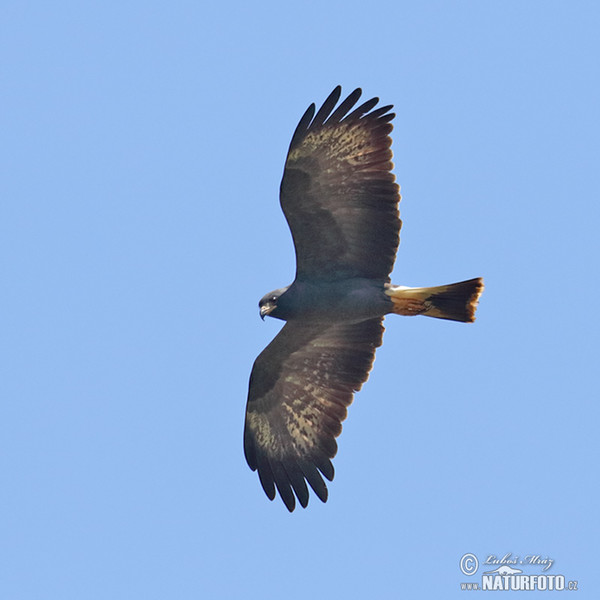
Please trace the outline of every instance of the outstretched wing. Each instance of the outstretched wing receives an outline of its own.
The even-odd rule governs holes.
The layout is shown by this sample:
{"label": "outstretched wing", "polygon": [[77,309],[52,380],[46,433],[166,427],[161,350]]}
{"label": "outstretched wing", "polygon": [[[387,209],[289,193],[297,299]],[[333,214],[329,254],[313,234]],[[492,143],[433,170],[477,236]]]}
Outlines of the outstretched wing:
{"label": "outstretched wing", "polygon": [[296,129],[290,145],[280,191],[280,202],[292,233],[296,252],[298,279],[327,280],[355,277],[364,277],[389,281],[398,246],[401,223],[398,210],[399,188],[392,173],[391,122],[395,115],[389,112],[392,105],[373,110],[379,99],[374,98],[352,110],[361,95],[361,89],[356,89],[334,110],[342,92],[338,85],[316,114],[314,104],[309,107]]}
{"label": "outstretched wing", "polygon": [[306,481],[324,503],[327,498],[327,488],[321,475],[331,481],[335,473],[331,461],[337,451],[336,437],[341,433],[341,423],[346,417],[353,395],[367,379],[374,360],[375,350],[381,344],[383,332],[382,319],[378,318],[352,324],[337,323],[330,326],[312,323],[288,322],[256,360],[251,374],[244,435],[244,448],[247,461],[252,471],[257,469],[263,488],[270,499],[274,499],[276,487],[288,510],[293,511],[295,506],[295,494],[302,506],[306,507],[309,495]]}

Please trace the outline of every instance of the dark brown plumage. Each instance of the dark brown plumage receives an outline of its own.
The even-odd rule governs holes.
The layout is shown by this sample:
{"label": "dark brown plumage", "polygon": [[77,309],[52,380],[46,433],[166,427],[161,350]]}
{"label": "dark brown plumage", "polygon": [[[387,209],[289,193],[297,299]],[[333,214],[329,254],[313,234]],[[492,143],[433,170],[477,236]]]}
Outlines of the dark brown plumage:
{"label": "dark brown plumage", "polygon": [[297,263],[296,277],[300,279],[335,279],[359,277],[387,280],[393,267],[398,246],[401,223],[398,210],[399,188],[392,173],[391,130],[391,105],[369,112],[378,102],[377,98],[369,100],[348,114],[360,96],[360,90],[356,90],[329,116],[340,96],[341,88],[337,87],[314,117],[315,106],[311,105],[302,118],[292,138],[280,190],[281,205],[291,230],[296,251]]}
{"label": "dark brown plumage", "polygon": [[308,492],[304,477],[322,501],[327,500],[327,489],[320,474],[332,481],[334,472],[331,460],[337,452],[336,438],[341,432],[341,423],[345,418],[354,394],[366,380],[374,359],[375,349],[381,344],[383,329],[380,319],[371,319],[355,324],[340,323],[325,327],[321,324],[289,322],[259,356],[254,364],[250,384],[253,399],[249,402],[244,443],[244,449],[249,466],[254,470],[258,468],[262,485],[269,498],[274,499],[276,487],[289,510],[294,508],[294,491],[303,507],[308,504]]}
{"label": "dark brown plumage", "polygon": [[423,315],[463,321],[472,321],[482,284],[480,279],[434,288],[407,288],[390,285],[389,280],[399,242],[400,221],[398,209],[399,188],[392,173],[391,130],[391,105],[373,110],[379,99],[372,99],[354,109],[362,91],[355,90],[335,108],[342,90],[338,86],[315,114],[314,104],[306,111],[294,133],[286,162],[280,192],[281,205],[292,233],[296,252],[296,277],[292,285],[267,294],[259,303],[261,317],[268,315],[288,322],[256,360],[250,378],[244,437],[244,452],[251,470],[258,470],[260,481],[268,497],[273,500],[277,490],[289,511],[293,511],[297,499],[304,508],[309,501],[308,483],[322,502],[328,498],[324,478],[331,481],[335,472],[331,461],[337,450],[336,441],[355,391],[366,381],[383,334],[382,320],[385,314]]}

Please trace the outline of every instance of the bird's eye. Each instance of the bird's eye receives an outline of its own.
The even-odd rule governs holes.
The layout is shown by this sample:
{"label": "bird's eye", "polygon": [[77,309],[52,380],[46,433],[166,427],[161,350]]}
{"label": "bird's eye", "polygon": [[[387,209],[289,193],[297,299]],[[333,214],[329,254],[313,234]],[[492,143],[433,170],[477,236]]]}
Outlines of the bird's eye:
{"label": "bird's eye", "polygon": [[276,302],[277,298],[277,296],[272,296],[270,299],[271,302]]}

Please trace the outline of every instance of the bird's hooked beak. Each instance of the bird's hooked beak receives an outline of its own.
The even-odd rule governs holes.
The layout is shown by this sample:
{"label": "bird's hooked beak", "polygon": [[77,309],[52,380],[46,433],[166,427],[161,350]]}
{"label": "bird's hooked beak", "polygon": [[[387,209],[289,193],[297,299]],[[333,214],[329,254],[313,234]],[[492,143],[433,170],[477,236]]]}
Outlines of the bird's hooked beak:
{"label": "bird's hooked beak", "polygon": [[275,308],[275,304],[268,302],[260,306],[260,316],[263,321],[264,321],[265,317],[266,316],[270,314],[274,309]]}

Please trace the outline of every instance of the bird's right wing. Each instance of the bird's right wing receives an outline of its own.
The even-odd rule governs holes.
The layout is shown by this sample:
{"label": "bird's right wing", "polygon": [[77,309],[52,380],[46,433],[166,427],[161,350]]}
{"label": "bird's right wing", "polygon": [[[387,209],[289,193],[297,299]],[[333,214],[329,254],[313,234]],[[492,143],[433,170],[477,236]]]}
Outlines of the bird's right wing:
{"label": "bird's right wing", "polygon": [[381,344],[383,332],[382,319],[378,318],[352,324],[324,324],[288,322],[274,339],[257,358],[251,374],[245,424],[244,441],[245,456],[252,470],[257,470],[263,489],[271,500],[275,498],[275,487],[290,512],[296,507],[294,493],[304,508],[308,502],[307,481],[320,499],[325,502],[327,498],[327,488],[321,474],[331,481],[335,473],[331,461],[337,451],[336,437],[341,433],[341,423],[346,417],[353,395],[367,379],[374,360],[375,350]]}

